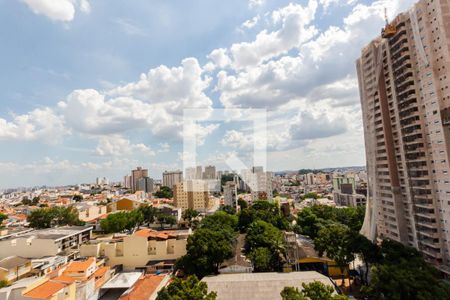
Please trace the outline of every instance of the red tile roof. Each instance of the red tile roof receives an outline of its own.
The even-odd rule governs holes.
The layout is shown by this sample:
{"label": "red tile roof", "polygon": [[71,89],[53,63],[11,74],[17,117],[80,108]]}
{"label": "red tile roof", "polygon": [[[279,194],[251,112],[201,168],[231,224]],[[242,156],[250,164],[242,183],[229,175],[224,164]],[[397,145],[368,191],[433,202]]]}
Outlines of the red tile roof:
{"label": "red tile roof", "polygon": [[145,275],[145,277],[139,279],[136,283],[128,293],[120,297],[119,300],[135,300],[148,299],[155,292],[157,288],[165,277],[167,275]]}
{"label": "red tile roof", "polygon": [[49,298],[59,291],[65,288],[69,284],[52,281],[48,281],[44,283],[31,290],[24,294],[24,296],[32,298],[41,299],[47,299]]}

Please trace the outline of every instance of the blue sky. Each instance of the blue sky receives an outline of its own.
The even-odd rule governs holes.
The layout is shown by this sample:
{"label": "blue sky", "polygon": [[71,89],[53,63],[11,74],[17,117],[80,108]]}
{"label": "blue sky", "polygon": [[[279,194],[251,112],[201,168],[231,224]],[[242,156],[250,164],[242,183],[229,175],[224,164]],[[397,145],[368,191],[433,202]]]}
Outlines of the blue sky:
{"label": "blue sky", "polygon": [[[182,168],[182,113],[184,108],[202,108],[206,113],[214,108],[267,108],[268,120],[268,168],[274,170],[359,165],[365,164],[361,116],[354,63],[361,48],[377,35],[383,23],[383,8],[388,7],[390,16],[409,7],[413,1],[310,0],[306,1],[234,0],[227,1],[205,0],[138,0],[132,1],[102,0],[0,0],[0,65],[2,69],[0,76],[0,188],[46,184],[54,185],[94,181],[96,176],[105,176],[117,181],[137,164],[149,168],[152,177],[160,179],[162,170]],[[224,165],[220,160],[232,152],[244,158],[251,154],[251,133],[247,122],[213,123],[201,122],[199,129],[198,163]]]}

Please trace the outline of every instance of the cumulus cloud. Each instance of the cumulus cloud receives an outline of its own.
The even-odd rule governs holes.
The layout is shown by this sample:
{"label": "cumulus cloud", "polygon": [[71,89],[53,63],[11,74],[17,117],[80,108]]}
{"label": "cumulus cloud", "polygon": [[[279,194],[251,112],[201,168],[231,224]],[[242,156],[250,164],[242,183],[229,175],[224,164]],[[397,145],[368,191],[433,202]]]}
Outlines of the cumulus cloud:
{"label": "cumulus cloud", "polygon": [[235,130],[228,130],[225,134],[220,143],[224,146],[241,149],[245,149],[248,150],[253,148],[253,141],[252,137],[244,134],[243,132]]}
{"label": "cumulus cloud", "polygon": [[290,49],[311,38],[318,32],[314,25],[308,26],[314,19],[316,11],[318,5],[316,0],[310,0],[307,6],[303,6],[298,4],[291,4],[273,12],[271,16],[271,20],[273,24],[280,24],[279,30],[271,31],[263,30],[256,35],[255,41],[239,43],[232,45],[230,49],[233,59],[234,66],[238,69],[257,65],[262,62],[285,53]]}
{"label": "cumulus cloud", "polygon": [[308,112],[302,112],[299,116],[298,120],[293,123],[290,128],[290,135],[292,139],[297,140],[308,140],[328,137],[344,133],[346,130],[346,124],[341,120],[331,120],[325,115],[314,116]]}
{"label": "cumulus cloud", "polygon": [[[91,89],[74,91],[66,99],[58,104],[59,111],[63,114],[67,125],[77,131],[88,134],[101,135],[122,133],[134,129],[147,129],[155,135],[161,137],[163,136],[174,140],[182,138],[183,109],[199,108],[204,110],[205,115],[211,110],[212,102],[205,92],[210,83],[210,78],[203,75],[203,70],[199,65],[197,59],[184,59],[181,66],[170,68],[163,66],[152,69],[146,74],[142,74],[139,80],[113,89],[105,93]],[[204,138],[211,131],[202,129]]]}
{"label": "cumulus cloud", "polygon": [[266,0],[249,0],[248,3],[249,8],[255,8],[263,5],[265,1]]}
{"label": "cumulus cloud", "polygon": [[100,138],[96,150],[96,154],[103,156],[116,156],[121,157],[137,153],[143,154],[149,156],[154,156],[155,152],[149,147],[142,143],[133,144],[127,139],[122,136],[118,135],[111,135],[109,136],[104,136]]}
{"label": "cumulus cloud", "polygon": [[59,116],[50,108],[39,108],[25,114],[14,116],[11,121],[7,121],[6,119],[0,118],[0,140],[17,140],[30,141],[37,140],[52,144],[60,141],[63,136],[68,133],[64,126],[63,119]]}
{"label": "cumulus cloud", "polygon": [[39,15],[43,15],[54,21],[60,21],[69,22],[73,20],[75,16],[76,10],[78,10],[84,13],[89,13],[91,8],[90,3],[86,0],[47,0],[22,0],[34,13]]}

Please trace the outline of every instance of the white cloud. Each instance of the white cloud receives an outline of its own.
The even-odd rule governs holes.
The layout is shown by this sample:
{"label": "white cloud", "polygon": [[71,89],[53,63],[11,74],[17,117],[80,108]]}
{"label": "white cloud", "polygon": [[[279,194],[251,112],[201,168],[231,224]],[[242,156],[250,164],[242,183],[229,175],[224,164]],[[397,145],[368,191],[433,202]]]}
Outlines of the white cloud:
{"label": "white cloud", "polygon": [[298,117],[298,119],[291,125],[290,130],[290,135],[292,139],[297,140],[309,140],[328,137],[344,133],[347,129],[346,126],[345,121],[336,119],[331,120],[324,114],[319,115],[315,116],[308,112],[302,112]]}
{"label": "white cloud", "polygon": [[308,26],[314,19],[316,11],[318,5],[316,0],[310,0],[307,6],[302,6],[298,4],[290,4],[272,13],[272,24],[280,26],[279,30],[270,32],[264,29],[258,34],[253,42],[245,42],[232,45],[230,49],[233,59],[234,66],[238,69],[254,66],[267,60],[286,53],[292,48],[312,38],[318,32],[314,25]]}
{"label": "white cloud", "polygon": [[157,151],[158,153],[162,153],[169,152],[170,150],[170,144],[166,142],[162,142],[164,143],[158,143],[159,147]]}
{"label": "white cloud", "polygon": [[57,116],[53,110],[49,108],[38,108],[26,114],[14,116],[10,122],[0,117],[0,140],[16,140],[31,141],[35,140],[53,144],[59,142],[64,135],[69,132],[64,127],[63,119],[59,116]]}
{"label": "white cloud", "polygon": [[50,19],[54,21],[60,21],[69,22],[73,20],[77,9],[84,13],[89,13],[91,8],[89,2],[86,0],[79,0],[81,1],[73,0],[21,0],[36,14],[40,15],[44,15]]}
{"label": "white cloud", "polygon": [[[182,140],[183,109],[199,108],[204,109],[203,113],[205,117],[212,108],[212,102],[204,92],[209,86],[211,79],[203,75],[204,71],[199,65],[196,59],[189,58],[182,61],[182,66],[170,68],[162,66],[150,70],[147,74],[142,74],[139,81],[117,87],[105,93],[92,89],[73,91],[66,99],[58,104],[58,110],[64,117],[67,127],[84,134],[93,135],[100,135],[122,134],[130,130],[146,129],[154,135],[160,137],[164,137],[170,140]],[[203,142],[204,138],[213,131],[213,126],[205,126],[200,129],[199,141]]]}
{"label": "white cloud", "polygon": [[265,0],[249,0],[248,3],[249,8],[254,8],[262,6],[265,2]]}
{"label": "white cloud", "polygon": [[229,147],[240,149],[244,149],[247,150],[252,149],[253,145],[253,138],[250,136],[244,134],[243,132],[234,130],[228,130],[225,134],[220,143],[224,146]]}
{"label": "white cloud", "polygon": [[99,142],[96,149],[96,154],[103,156],[114,156],[121,157],[137,153],[143,154],[149,156],[154,156],[155,152],[150,148],[143,143],[133,144],[127,139],[122,136],[118,135],[112,135],[100,137]]}
{"label": "white cloud", "polygon": [[230,65],[231,61],[231,60],[228,54],[228,50],[223,48],[219,48],[214,50],[207,56],[213,63],[215,67],[224,68]]}
{"label": "white cloud", "polygon": [[250,29],[256,26],[260,18],[259,14],[251,19],[246,20],[241,26],[241,27],[246,29]]}

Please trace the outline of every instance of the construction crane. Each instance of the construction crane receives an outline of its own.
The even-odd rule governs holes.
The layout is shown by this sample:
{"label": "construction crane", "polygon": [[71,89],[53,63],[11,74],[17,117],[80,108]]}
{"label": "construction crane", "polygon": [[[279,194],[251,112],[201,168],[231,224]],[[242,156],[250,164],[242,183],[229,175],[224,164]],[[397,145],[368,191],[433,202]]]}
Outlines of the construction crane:
{"label": "construction crane", "polygon": [[387,10],[385,7],[384,11],[385,19],[385,27],[383,28],[381,34],[383,39],[384,38],[391,38],[396,32],[397,31],[395,26],[389,23],[387,15]]}

